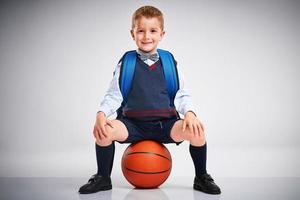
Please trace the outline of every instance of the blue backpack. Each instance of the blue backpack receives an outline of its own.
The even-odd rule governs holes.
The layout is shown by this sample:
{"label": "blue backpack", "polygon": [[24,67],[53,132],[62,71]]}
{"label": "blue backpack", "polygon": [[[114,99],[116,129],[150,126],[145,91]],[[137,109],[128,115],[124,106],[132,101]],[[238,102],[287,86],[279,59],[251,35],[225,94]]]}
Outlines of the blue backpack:
{"label": "blue backpack", "polygon": [[[167,89],[170,99],[174,99],[177,92],[179,88],[179,84],[177,70],[175,61],[173,55],[169,52],[165,50],[159,49],[157,49],[163,68],[165,78],[167,87]],[[133,51],[129,51],[125,53],[121,60],[122,60],[122,64],[120,74],[119,82],[120,88],[123,98],[123,102],[127,102],[128,93],[130,92],[131,87],[134,74],[137,56],[137,52],[135,50]]]}

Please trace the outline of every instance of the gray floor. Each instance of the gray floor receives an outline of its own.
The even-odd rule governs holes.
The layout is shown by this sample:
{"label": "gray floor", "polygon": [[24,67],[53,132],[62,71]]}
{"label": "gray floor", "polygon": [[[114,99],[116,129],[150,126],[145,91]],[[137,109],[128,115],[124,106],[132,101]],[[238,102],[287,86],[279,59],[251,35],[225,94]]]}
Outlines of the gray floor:
{"label": "gray floor", "polygon": [[173,182],[168,181],[161,186],[160,189],[146,190],[140,190],[134,189],[128,184],[117,180],[113,180],[113,189],[109,191],[94,193],[96,194],[81,195],[77,193],[79,186],[86,182],[88,178],[6,178],[2,177],[0,180],[0,200],[14,200],[18,199],[27,200],[49,200],[59,199],[70,200],[77,200],[75,199],[86,200],[112,199],[125,200],[134,199],[153,200],[157,199],[162,200],[169,200],[178,199],[182,200],[193,199],[199,199],[203,200],[207,199],[211,200],[218,199],[234,200],[235,199],[250,200],[270,199],[274,200],[278,199],[295,200],[300,200],[300,178],[217,178],[216,181],[222,190],[222,195],[208,195],[201,192],[195,191],[191,188],[191,180],[187,180],[186,178],[175,178]]}

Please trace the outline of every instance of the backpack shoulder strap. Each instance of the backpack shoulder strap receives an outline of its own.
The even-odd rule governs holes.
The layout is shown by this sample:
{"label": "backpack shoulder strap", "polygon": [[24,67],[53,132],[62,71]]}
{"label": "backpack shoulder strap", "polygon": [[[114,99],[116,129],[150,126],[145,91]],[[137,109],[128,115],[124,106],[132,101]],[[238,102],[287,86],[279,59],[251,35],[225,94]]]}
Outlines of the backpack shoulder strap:
{"label": "backpack shoulder strap", "polygon": [[121,69],[120,73],[119,84],[122,95],[125,102],[127,101],[128,94],[130,90],[132,83],[134,73],[135,69],[137,54],[135,50],[131,51],[129,51],[125,53],[121,60],[122,60]]}
{"label": "backpack shoulder strap", "polygon": [[179,89],[179,84],[177,70],[175,63],[175,61],[173,55],[169,52],[165,50],[159,49],[156,50],[158,51],[162,64],[163,68],[167,86],[167,90],[170,97],[173,99],[175,98],[176,93]]}

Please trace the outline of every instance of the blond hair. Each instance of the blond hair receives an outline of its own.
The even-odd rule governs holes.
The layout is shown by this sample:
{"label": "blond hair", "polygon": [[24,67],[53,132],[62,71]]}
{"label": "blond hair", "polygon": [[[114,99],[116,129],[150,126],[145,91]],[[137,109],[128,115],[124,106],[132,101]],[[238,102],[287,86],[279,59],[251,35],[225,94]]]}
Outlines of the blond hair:
{"label": "blond hair", "polygon": [[143,17],[150,18],[157,18],[159,20],[160,24],[160,27],[163,31],[164,29],[164,18],[162,12],[158,9],[152,6],[143,6],[141,7],[135,11],[132,17],[132,29],[134,29],[136,23],[135,22],[141,18]]}

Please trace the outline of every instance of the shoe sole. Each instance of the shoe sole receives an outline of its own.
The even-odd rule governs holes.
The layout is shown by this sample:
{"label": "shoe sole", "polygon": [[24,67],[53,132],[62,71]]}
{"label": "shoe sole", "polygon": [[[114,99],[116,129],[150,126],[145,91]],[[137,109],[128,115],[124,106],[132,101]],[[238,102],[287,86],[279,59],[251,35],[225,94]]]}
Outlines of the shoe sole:
{"label": "shoe sole", "polygon": [[85,191],[87,192],[83,191],[79,192],[81,194],[89,194],[98,192],[102,191],[111,190],[112,189],[112,185],[108,185],[110,186],[105,186],[99,189],[100,190],[92,191],[93,192]]}
{"label": "shoe sole", "polygon": [[219,191],[209,191],[204,189],[199,186],[194,184],[193,187],[194,189],[208,194],[213,194],[214,195],[221,194],[221,192]]}

